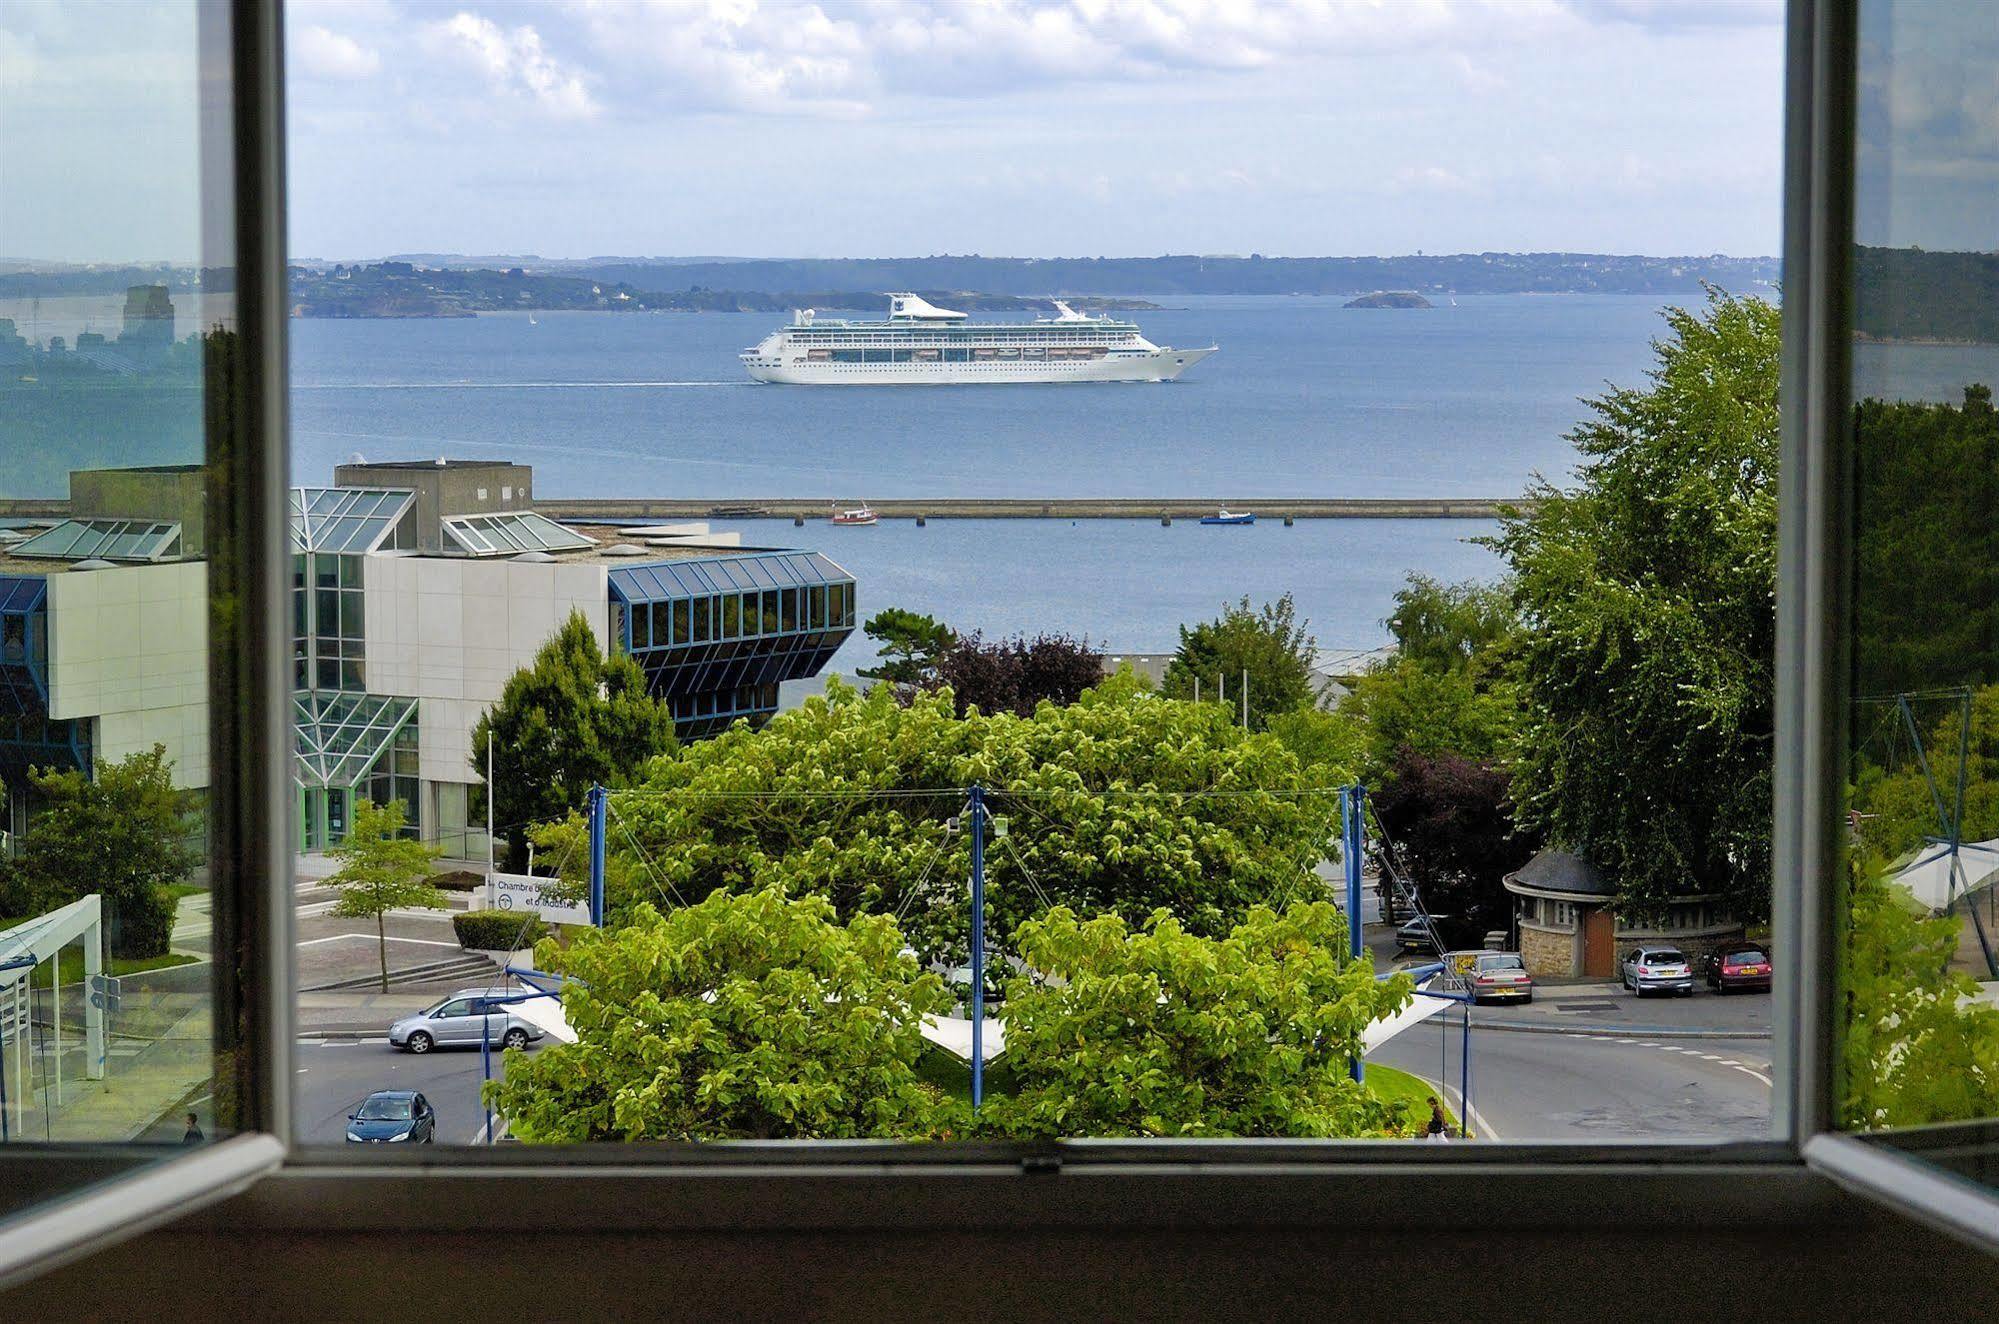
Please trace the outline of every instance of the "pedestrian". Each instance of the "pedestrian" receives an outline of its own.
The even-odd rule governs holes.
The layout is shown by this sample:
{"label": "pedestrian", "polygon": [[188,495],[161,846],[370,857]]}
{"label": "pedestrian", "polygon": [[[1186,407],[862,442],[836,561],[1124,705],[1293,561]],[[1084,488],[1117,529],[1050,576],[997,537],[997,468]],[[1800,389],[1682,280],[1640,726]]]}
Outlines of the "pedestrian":
{"label": "pedestrian", "polygon": [[1430,1142],[1437,1143],[1449,1142],[1449,1126],[1442,1108],[1436,1096],[1429,1096],[1427,1100],[1430,1106],[1431,1113],[1426,1130],[1425,1139]]}
{"label": "pedestrian", "polygon": [[205,1136],[200,1126],[195,1112],[190,1111],[186,1115],[187,1123],[181,1144],[186,1145],[193,1145],[205,1141]]}

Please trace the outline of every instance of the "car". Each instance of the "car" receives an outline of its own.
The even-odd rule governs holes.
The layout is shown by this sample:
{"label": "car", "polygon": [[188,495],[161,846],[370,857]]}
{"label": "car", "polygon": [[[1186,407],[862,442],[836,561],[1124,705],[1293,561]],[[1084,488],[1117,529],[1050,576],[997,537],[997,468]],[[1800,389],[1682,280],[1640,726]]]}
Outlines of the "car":
{"label": "car", "polygon": [[1495,1001],[1533,1002],[1534,984],[1521,955],[1516,952],[1482,951],[1453,954],[1454,962],[1474,1003],[1482,1004]]}
{"label": "car", "polygon": [[346,1142],[361,1144],[388,1143],[433,1143],[435,1131],[435,1111],[420,1092],[398,1090],[382,1090],[370,1094],[348,1118]]}
{"label": "car", "polygon": [[1764,945],[1744,943],[1726,947],[1709,954],[1702,962],[1707,982],[1717,993],[1724,994],[1736,990],[1770,992],[1772,984],[1772,961]]}
{"label": "car", "polygon": [[1684,953],[1675,947],[1664,945],[1647,945],[1632,949],[1625,957],[1621,966],[1621,982],[1639,998],[1653,992],[1677,993],[1690,996],[1696,990],[1692,967]]}
{"label": "car", "polygon": [[519,996],[518,992],[501,989],[464,989],[451,994],[419,1012],[396,1021],[387,1029],[390,1046],[420,1055],[438,1047],[480,1044],[483,1028],[487,1041],[497,1047],[522,1049],[544,1037],[543,1029],[518,1015],[511,1006],[495,1006],[483,1011],[479,1000]]}
{"label": "car", "polygon": [[1396,930],[1397,947],[1404,952],[1441,952],[1451,936],[1451,917],[1417,915],[1402,923]]}

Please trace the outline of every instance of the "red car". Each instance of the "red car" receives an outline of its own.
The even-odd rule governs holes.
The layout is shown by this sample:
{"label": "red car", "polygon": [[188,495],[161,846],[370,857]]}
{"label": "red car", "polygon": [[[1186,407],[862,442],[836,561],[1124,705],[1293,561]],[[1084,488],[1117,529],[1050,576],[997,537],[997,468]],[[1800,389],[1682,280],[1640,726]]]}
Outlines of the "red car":
{"label": "red car", "polygon": [[1772,980],[1772,960],[1763,946],[1744,944],[1720,950],[1707,958],[1707,982],[1717,993],[1724,994],[1735,990],[1770,992]]}

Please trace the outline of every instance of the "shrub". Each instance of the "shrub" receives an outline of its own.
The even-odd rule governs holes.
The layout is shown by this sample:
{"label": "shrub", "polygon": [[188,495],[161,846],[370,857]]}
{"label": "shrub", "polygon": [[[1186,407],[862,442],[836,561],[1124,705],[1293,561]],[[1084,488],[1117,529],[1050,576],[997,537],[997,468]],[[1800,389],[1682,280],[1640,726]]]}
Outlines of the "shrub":
{"label": "shrub", "polygon": [[108,904],[109,913],[110,943],[113,955],[129,959],[145,959],[167,955],[178,901],[167,889],[158,885],[146,885],[135,891],[111,899]]}
{"label": "shrub", "polygon": [[513,951],[530,946],[548,933],[547,927],[534,915],[518,911],[489,909],[464,912],[453,916],[454,932],[463,947],[480,950]]}

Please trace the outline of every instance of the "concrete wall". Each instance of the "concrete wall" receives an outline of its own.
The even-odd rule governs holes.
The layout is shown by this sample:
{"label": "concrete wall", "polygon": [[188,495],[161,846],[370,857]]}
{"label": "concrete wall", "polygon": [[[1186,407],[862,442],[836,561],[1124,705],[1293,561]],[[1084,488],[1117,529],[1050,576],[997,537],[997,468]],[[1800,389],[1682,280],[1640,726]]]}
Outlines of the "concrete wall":
{"label": "concrete wall", "polygon": [[209,782],[207,615],[207,566],[200,561],[60,573],[48,577],[50,716],[61,719],[96,718],[95,757],[99,762],[115,761],[159,743],[165,746],[179,787],[205,787]]}
{"label": "concrete wall", "polygon": [[540,564],[378,555],[367,558],[364,570],[367,685],[371,692],[420,698],[419,774],[424,780],[469,783],[480,780],[470,765],[470,731],[484,710],[499,698],[507,680],[533,657],[574,610],[582,612],[601,643],[608,637],[609,617],[607,570],[602,564]]}
{"label": "concrete wall", "polygon": [[444,546],[439,522],[442,516],[529,510],[532,505],[532,467],[501,462],[485,463],[456,462],[442,466],[418,464],[362,464],[337,466],[335,473],[336,487],[411,489],[415,495],[419,547],[434,552]]}
{"label": "concrete wall", "polygon": [[199,465],[124,469],[81,470],[70,473],[70,514],[78,519],[91,517],[174,522],[181,524],[183,557],[199,556],[205,548],[206,470]]}

